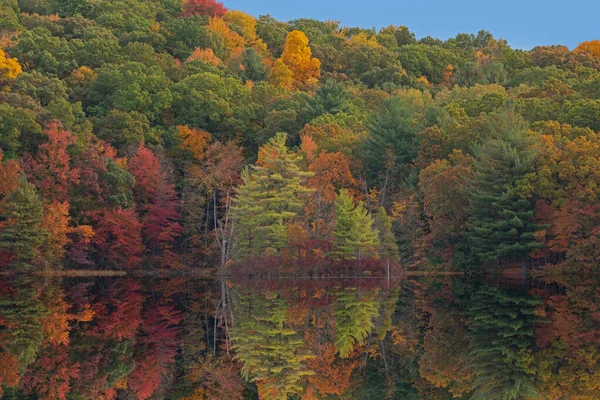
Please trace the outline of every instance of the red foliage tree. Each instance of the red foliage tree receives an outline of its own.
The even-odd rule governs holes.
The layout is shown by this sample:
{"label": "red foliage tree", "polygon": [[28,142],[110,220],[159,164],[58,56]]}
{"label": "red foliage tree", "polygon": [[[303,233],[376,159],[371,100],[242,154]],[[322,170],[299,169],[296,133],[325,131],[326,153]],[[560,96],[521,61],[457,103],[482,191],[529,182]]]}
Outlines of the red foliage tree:
{"label": "red foliage tree", "polygon": [[44,133],[48,136],[48,141],[40,146],[35,158],[28,155],[24,156],[22,162],[23,168],[29,181],[35,185],[40,192],[46,199],[63,202],[68,200],[69,188],[74,184],[79,183],[79,169],[71,167],[71,158],[67,150],[70,145],[74,143],[75,139],[70,132],[62,129],[57,121],[53,121],[48,126]]}
{"label": "red foliage tree", "polygon": [[185,17],[196,15],[200,15],[214,17],[221,17],[228,11],[226,7],[220,2],[213,0],[188,0],[183,7],[182,15]]}
{"label": "red foliage tree", "polygon": [[144,249],[141,237],[141,225],[133,209],[122,209],[120,207],[114,210],[105,210],[89,214],[95,222],[95,233],[91,241],[95,246],[100,257],[104,259],[117,268],[133,268],[140,260],[140,255]]}
{"label": "red foliage tree", "polygon": [[135,177],[134,195],[142,223],[142,231],[151,250],[157,250],[173,243],[184,230],[178,222],[181,218],[178,208],[178,201],[174,186],[168,182],[167,174],[161,170],[160,163],[152,151],[141,145],[128,164],[130,173]]}

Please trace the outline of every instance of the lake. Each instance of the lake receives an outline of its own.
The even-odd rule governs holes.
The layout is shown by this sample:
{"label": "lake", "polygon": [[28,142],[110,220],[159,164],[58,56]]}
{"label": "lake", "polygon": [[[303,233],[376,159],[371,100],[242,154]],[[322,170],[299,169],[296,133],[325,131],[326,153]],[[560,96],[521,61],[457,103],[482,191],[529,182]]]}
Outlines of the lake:
{"label": "lake", "polygon": [[230,280],[150,277],[38,278],[24,276],[4,277],[0,282],[0,381],[3,385],[3,399],[456,399],[590,399],[599,398],[600,372],[600,293],[593,279],[565,279],[559,282],[535,281],[524,290],[519,282],[462,277],[407,277],[400,279],[326,279]]}

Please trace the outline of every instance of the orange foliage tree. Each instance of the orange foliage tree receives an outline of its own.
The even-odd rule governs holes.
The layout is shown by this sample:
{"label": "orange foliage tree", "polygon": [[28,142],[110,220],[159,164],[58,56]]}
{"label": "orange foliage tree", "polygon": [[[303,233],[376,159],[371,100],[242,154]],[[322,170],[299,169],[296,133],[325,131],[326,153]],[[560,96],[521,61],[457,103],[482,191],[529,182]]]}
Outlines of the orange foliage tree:
{"label": "orange foliage tree", "polygon": [[593,41],[588,41],[580,43],[574,50],[574,52],[579,53],[589,53],[595,56],[600,58],[600,40],[591,40]]}

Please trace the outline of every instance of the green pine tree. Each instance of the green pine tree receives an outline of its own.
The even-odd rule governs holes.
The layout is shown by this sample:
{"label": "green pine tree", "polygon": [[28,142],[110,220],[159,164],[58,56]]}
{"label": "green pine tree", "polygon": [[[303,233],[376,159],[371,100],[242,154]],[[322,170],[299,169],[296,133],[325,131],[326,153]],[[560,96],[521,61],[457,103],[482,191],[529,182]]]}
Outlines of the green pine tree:
{"label": "green pine tree", "polygon": [[373,226],[373,220],[362,203],[355,205],[352,197],[347,190],[342,189],[335,203],[336,213],[336,221],[333,233],[335,239],[336,249],[336,255],[341,258],[361,259],[364,256],[374,256],[379,245],[379,238],[377,230]]}
{"label": "green pine tree", "polygon": [[40,247],[48,234],[41,227],[44,210],[43,205],[38,196],[35,187],[22,178],[19,183],[16,189],[9,193],[4,200],[4,205],[1,216],[5,224],[4,228],[0,236],[0,249],[14,256],[12,263],[13,266],[19,269],[28,269],[32,261],[38,256]]}
{"label": "green pine tree", "polygon": [[238,189],[233,209],[237,233],[236,237],[238,249],[253,254],[262,254],[269,249],[277,250],[286,246],[288,242],[286,230],[286,223],[294,218],[304,207],[302,196],[311,192],[305,185],[305,180],[312,174],[304,171],[300,168],[301,156],[290,152],[286,146],[286,133],[278,133],[275,137],[271,138],[267,144],[260,149],[257,164],[242,174],[243,183]]}
{"label": "green pine tree", "polygon": [[534,239],[534,232],[539,229],[533,222],[533,204],[521,194],[518,188],[519,180],[534,170],[534,164],[537,154],[534,138],[520,121],[510,113],[503,113],[497,121],[490,120],[491,135],[481,144],[474,147],[476,172],[471,184],[471,212],[468,229],[465,235],[470,247],[469,251],[481,262],[486,262],[510,259],[525,259],[529,253],[541,245]]}

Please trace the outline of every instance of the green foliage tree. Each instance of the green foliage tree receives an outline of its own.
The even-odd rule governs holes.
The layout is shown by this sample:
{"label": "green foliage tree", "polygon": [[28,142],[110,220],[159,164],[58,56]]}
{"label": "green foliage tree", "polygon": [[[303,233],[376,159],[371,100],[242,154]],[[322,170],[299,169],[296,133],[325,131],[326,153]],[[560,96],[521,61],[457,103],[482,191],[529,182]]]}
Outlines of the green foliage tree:
{"label": "green foliage tree", "polygon": [[286,223],[294,218],[303,209],[304,203],[303,196],[311,192],[305,185],[305,180],[313,174],[303,171],[300,166],[301,156],[290,152],[286,146],[287,134],[279,133],[260,149],[257,164],[249,170],[245,170],[242,175],[243,184],[238,188],[233,209],[236,225],[238,247],[252,254],[262,254],[268,249],[281,249],[287,245],[287,239]]}
{"label": "green foliage tree", "polygon": [[412,164],[418,153],[417,133],[419,129],[414,120],[414,111],[400,98],[394,97],[385,101],[379,111],[370,117],[367,124],[370,134],[364,145],[364,165],[371,182],[382,186],[382,196],[385,197],[388,187],[393,187],[395,178],[408,180],[413,169]]}
{"label": "green foliage tree", "polygon": [[518,188],[518,181],[532,172],[537,155],[535,138],[531,135],[520,118],[511,112],[504,112],[498,116],[496,121],[489,120],[492,135],[474,148],[475,158],[475,173],[470,187],[471,210],[468,230],[465,234],[472,253],[482,262],[512,259],[525,259],[530,252],[540,247],[534,236],[537,228],[533,221],[533,207],[530,200]]}
{"label": "green foliage tree", "polygon": [[373,226],[373,220],[368,211],[361,202],[355,205],[352,197],[347,190],[342,189],[339,194],[335,202],[336,221],[333,235],[335,239],[336,249],[336,256],[343,258],[356,258],[360,260],[362,256],[373,256],[377,254],[377,248],[380,243],[378,232]]}
{"label": "green foliage tree", "polygon": [[4,200],[4,204],[1,215],[5,225],[0,234],[0,249],[12,255],[11,264],[20,270],[27,270],[32,266],[28,265],[39,255],[40,247],[44,240],[47,234],[41,227],[42,219],[44,210],[43,205],[38,196],[35,187],[22,177],[16,189],[8,194]]}

